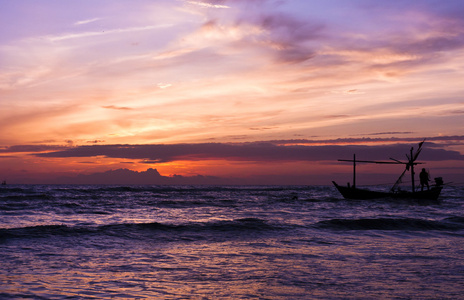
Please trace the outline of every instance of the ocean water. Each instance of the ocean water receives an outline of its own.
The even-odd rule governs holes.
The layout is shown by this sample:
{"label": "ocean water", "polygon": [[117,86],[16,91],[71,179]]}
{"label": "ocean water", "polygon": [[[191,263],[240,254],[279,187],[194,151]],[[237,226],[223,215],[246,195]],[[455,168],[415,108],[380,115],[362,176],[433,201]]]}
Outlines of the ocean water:
{"label": "ocean water", "polygon": [[332,186],[137,186],[9,185],[0,188],[0,299],[7,299],[460,299],[464,299],[464,187],[445,186],[439,203],[423,203],[383,199],[372,201],[344,200]]}

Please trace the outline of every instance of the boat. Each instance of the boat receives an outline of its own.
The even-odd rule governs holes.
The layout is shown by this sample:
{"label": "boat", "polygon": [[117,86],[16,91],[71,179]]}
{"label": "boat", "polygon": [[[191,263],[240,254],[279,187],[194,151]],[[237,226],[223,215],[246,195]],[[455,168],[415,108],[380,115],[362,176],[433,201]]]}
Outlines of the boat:
{"label": "boat", "polygon": [[[441,177],[434,178],[435,184],[424,190],[418,190],[415,185],[415,176],[414,167],[417,165],[422,163],[416,161],[422,149],[425,139],[420,144],[415,154],[412,146],[409,155],[405,154],[409,161],[403,162],[396,159],[390,158],[391,161],[374,161],[356,160],[356,155],[354,154],[352,160],[340,159],[337,161],[349,162],[353,162],[353,182],[351,186],[349,182],[346,186],[340,186],[334,180],[332,182],[336,188],[345,199],[364,200],[388,198],[399,199],[410,199],[421,200],[438,201],[441,192],[443,188],[443,181]],[[405,168],[401,175],[389,191],[381,191],[359,188],[356,187],[356,163],[394,164],[401,164],[405,165]],[[409,171],[411,175],[411,191],[400,190],[399,185],[407,171]]]}

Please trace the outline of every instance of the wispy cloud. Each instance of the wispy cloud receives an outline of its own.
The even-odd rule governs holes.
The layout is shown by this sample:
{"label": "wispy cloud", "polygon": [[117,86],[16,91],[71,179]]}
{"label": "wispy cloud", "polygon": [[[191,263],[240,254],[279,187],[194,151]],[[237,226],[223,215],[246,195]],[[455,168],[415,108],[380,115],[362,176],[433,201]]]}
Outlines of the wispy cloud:
{"label": "wispy cloud", "polygon": [[1,147],[0,148],[0,153],[16,153],[29,152],[34,153],[47,152],[60,150],[68,148],[67,146],[49,145],[13,145],[15,146]]}
{"label": "wispy cloud", "polygon": [[93,19],[88,19],[75,22],[74,25],[79,26],[79,25],[83,25],[95,22],[101,20],[101,18],[91,18]]}
{"label": "wispy cloud", "polygon": [[164,28],[171,26],[170,24],[163,24],[161,25],[151,25],[139,27],[134,27],[115,29],[96,31],[83,32],[75,33],[69,33],[60,35],[48,36],[44,37],[53,42],[73,39],[84,38],[98,36],[111,34],[126,33],[151,30],[157,29]]}
{"label": "wispy cloud", "polygon": [[172,86],[172,84],[168,83],[158,83],[157,85],[160,89],[164,89],[168,88]]}
{"label": "wispy cloud", "polygon": [[218,4],[211,3],[211,1],[186,1],[186,3],[203,7],[210,8],[220,8],[225,9],[230,8],[230,6]]}
{"label": "wispy cloud", "polygon": [[103,106],[101,107],[107,109],[122,110],[132,110],[132,108],[128,107],[119,106],[109,105],[107,106]]}

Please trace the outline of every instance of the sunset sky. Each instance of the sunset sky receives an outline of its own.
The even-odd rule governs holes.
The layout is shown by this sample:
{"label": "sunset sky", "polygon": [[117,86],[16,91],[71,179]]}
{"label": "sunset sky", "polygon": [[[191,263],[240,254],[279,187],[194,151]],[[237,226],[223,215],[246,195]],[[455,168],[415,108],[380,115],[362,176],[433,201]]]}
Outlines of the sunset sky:
{"label": "sunset sky", "polygon": [[[228,1],[144,0],[131,1],[105,0],[58,1],[0,0],[0,179],[13,183],[59,182],[58,178],[123,169],[141,172],[150,168],[157,169],[162,176],[212,176],[235,179],[234,183],[330,184],[330,179],[349,180],[350,166],[336,161],[340,158],[351,158],[354,152],[361,158],[388,160],[390,156],[403,160],[411,147],[427,138],[422,157],[433,176],[443,176],[446,181],[464,182],[464,1],[413,0],[409,1],[343,0],[232,0]],[[400,174],[403,167],[393,166],[380,171],[377,166],[362,166],[370,179],[390,181],[382,173]]]}

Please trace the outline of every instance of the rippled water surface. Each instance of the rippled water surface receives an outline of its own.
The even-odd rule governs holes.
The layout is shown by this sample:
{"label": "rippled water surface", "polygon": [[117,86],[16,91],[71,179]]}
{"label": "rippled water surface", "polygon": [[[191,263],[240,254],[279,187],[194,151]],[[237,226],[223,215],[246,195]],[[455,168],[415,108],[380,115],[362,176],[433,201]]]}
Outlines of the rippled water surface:
{"label": "rippled water surface", "polygon": [[386,199],[371,201],[343,200],[332,187],[314,186],[203,187],[129,186],[8,186],[0,188],[0,298],[79,299],[132,298],[189,299],[458,299],[464,295],[464,188],[447,186],[443,191],[440,203],[419,203],[412,201],[393,201]]}

